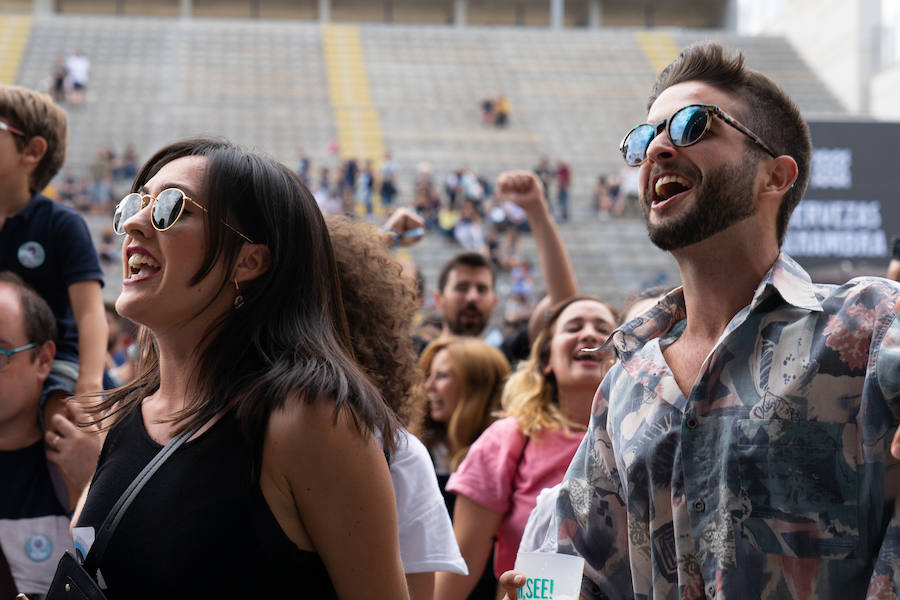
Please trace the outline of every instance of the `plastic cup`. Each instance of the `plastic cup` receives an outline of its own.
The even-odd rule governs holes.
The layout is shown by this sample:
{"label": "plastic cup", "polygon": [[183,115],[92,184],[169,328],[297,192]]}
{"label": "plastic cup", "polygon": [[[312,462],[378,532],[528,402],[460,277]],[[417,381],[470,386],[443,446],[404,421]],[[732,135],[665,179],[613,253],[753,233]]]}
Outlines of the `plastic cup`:
{"label": "plastic cup", "polygon": [[517,555],[515,563],[515,570],[520,571],[526,578],[525,585],[517,590],[517,600],[579,600],[584,565],[584,561],[582,557],[563,554],[536,552],[522,552]]}

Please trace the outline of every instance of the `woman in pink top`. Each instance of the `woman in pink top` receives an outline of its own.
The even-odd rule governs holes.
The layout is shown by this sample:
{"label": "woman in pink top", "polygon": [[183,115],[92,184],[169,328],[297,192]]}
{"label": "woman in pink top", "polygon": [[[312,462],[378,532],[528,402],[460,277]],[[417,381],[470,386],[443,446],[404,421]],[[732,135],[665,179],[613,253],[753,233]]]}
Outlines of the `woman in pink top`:
{"label": "woman in pink top", "polygon": [[502,402],[505,417],[492,424],[471,447],[465,459],[448,483],[447,489],[458,494],[454,514],[454,531],[470,573],[466,576],[438,573],[435,600],[465,599],[481,575],[494,543],[494,570],[497,576],[513,567],[517,550],[527,519],[540,491],[561,481],[587,427],[594,392],[614,359],[611,351],[593,352],[585,351],[602,344],[619,322],[612,306],[592,297],[574,297],[557,304],[533,345],[529,359],[521,364],[504,389]]}

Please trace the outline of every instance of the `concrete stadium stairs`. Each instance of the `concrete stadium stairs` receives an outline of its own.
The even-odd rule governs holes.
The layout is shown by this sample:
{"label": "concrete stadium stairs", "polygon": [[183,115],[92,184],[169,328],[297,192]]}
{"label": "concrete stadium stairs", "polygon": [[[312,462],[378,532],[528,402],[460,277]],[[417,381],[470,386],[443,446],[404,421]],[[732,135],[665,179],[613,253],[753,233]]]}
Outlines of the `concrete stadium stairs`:
{"label": "concrete stadium stairs", "polygon": [[[749,64],[772,75],[792,96],[808,117],[836,116],[846,112],[786,40],[709,30],[565,29],[388,25],[328,26],[299,21],[153,17],[52,15],[25,19],[15,29],[24,46],[13,78],[18,84],[46,91],[55,59],[81,49],[93,62],[86,103],[66,106],[70,119],[70,146],[67,167],[86,171],[97,148],[134,146],[141,160],[172,139],[197,134],[219,135],[266,152],[293,167],[302,147],[316,166],[336,167],[341,154],[377,158],[387,149],[397,162],[401,204],[410,201],[417,166],[427,162],[439,187],[445,172],[468,166],[492,179],[505,168],[532,168],[541,156],[569,161],[573,171],[571,223],[561,225],[583,289],[617,302],[642,285],[675,281],[672,260],[649,244],[640,218],[601,222],[594,217],[590,198],[597,176],[622,171],[617,145],[631,126],[645,119],[647,93],[658,69],[683,47],[697,40],[714,39],[744,50]],[[458,249],[431,235],[414,253],[433,287],[441,263]],[[501,130],[481,125],[479,113],[482,98],[502,92],[511,100],[510,126]],[[89,218],[97,234],[108,224],[106,217]],[[526,235],[524,253],[534,258],[532,242]],[[118,287],[111,280],[105,295],[114,296]],[[341,144],[335,155],[328,151],[333,139]],[[9,18],[0,13],[0,33]],[[109,275],[120,278],[118,266]]]}
{"label": "concrete stadium stairs", "polygon": [[22,57],[27,43],[30,37],[32,20],[30,16],[10,14],[8,15],[0,14],[0,83],[16,83]]}

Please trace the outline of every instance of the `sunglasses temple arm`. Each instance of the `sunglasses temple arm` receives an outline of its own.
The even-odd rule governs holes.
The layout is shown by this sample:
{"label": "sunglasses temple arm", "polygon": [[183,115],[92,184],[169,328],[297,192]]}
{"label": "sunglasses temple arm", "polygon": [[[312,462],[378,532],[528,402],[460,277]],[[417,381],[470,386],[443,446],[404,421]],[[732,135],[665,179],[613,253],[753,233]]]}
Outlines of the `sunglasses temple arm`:
{"label": "sunglasses temple arm", "polygon": [[751,138],[751,140],[759,146],[774,158],[778,156],[760,137],[745,126],[720,109],[721,116],[725,122],[744,134]]}
{"label": "sunglasses temple arm", "polygon": [[242,238],[247,242],[251,244],[255,243],[248,237],[227,223],[226,224],[223,220],[223,224],[236,234]]}
{"label": "sunglasses temple arm", "polygon": [[[223,220],[222,223],[233,232],[242,238],[246,241],[251,244],[255,244],[251,239]],[[190,202],[197,207],[203,211],[208,214],[207,208],[201,205],[192,199],[184,195],[184,199]]]}

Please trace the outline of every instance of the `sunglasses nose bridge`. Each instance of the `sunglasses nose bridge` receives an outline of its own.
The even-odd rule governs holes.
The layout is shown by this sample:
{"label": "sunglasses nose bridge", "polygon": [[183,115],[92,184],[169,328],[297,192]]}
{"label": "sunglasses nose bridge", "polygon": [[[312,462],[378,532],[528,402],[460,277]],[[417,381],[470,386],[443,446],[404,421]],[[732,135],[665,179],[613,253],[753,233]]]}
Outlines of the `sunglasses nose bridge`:
{"label": "sunglasses nose bridge", "polygon": [[654,135],[649,141],[645,153],[646,159],[654,159],[664,155],[669,157],[676,152],[677,146],[670,136],[669,126],[671,121],[671,117],[653,124],[654,128]]}
{"label": "sunglasses nose bridge", "polygon": [[[136,219],[143,213],[148,206],[151,207],[155,200],[153,196],[146,194],[131,193],[123,199],[121,207],[122,213],[119,217],[119,221],[113,223],[118,226],[117,231],[121,236],[128,233],[126,227],[130,222],[133,227],[140,227],[136,223]],[[129,202],[133,203],[137,201],[137,209],[130,212],[125,204]]]}
{"label": "sunglasses nose bridge", "polygon": [[[146,209],[150,208],[151,212],[154,203],[156,199],[152,196],[148,194],[141,194],[139,198],[138,209],[127,221],[126,219],[126,223],[129,221],[134,221],[138,217],[144,213]],[[149,220],[152,222],[152,219]]]}
{"label": "sunglasses nose bridge", "polygon": [[653,138],[651,140],[658,136],[665,131],[666,133],[668,130],[668,128],[671,118],[667,118],[653,124],[654,132]]}

